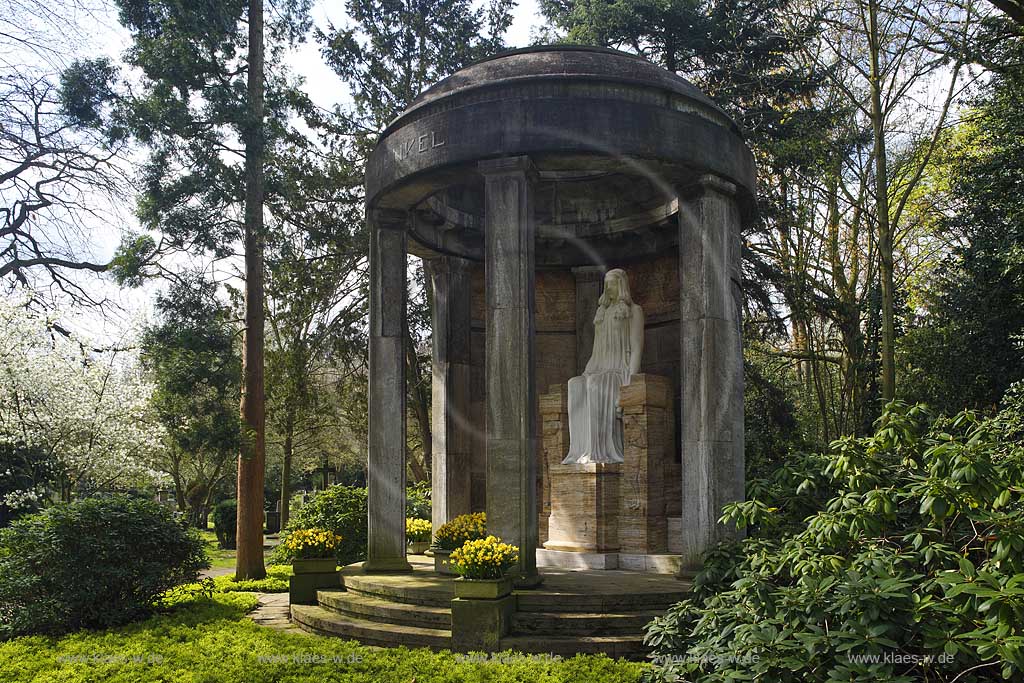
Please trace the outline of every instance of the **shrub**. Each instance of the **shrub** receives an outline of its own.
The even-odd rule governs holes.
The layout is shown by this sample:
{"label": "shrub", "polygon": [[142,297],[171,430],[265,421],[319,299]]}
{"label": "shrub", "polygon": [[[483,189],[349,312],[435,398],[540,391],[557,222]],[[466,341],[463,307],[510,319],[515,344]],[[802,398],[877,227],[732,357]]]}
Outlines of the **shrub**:
{"label": "shrub", "polygon": [[87,499],[57,506],[17,520],[0,532],[0,637],[29,633],[59,633],[86,627],[107,627],[132,621],[150,612],[159,596],[177,584],[196,580],[199,570],[208,566],[200,535],[175,522],[168,510],[154,501],[118,496],[106,499]]}
{"label": "shrub", "polygon": [[[661,665],[648,678],[703,683],[728,680],[813,681],[885,680],[960,683],[1021,678],[1024,666],[1024,445],[1014,412],[983,420],[971,413],[934,420],[924,408],[892,403],[878,421],[875,435],[834,441],[829,454],[800,460],[808,475],[801,481],[791,471],[761,490],[769,498],[728,505],[723,519],[754,526],[758,534],[735,546],[723,546],[710,553],[696,581],[694,595],[648,626],[647,639]],[[795,498],[818,499],[828,493],[820,509],[793,526]],[[777,484],[787,479],[797,485],[787,491]]]}
{"label": "shrub", "polygon": [[218,503],[214,508],[212,516],[216,536],[221,549],[236,549],[237,515],[237,499],[228,499]]}
{"label": "shrub", "polygon": [[287,548],[288,535],[298,529],[318,528],[332,532],[342,537],[335,550],[338,564],[345,565],[365,559],[367,538],[367,501],[365,488],[340,485],[335,485],[313,495],[306,505],[296,511],[289,521],[288,528],[271,557],[272,562],[288,562],[293,559]]}
{"label": "shrub", "polygon": [[468,541],[486,538],[486,514],[481,512],[458,516],[441,526],[435,534],[434,546],[440,550],[454,551]]}
{"label": "shrub", "polygon": [[[292,559],[283,543],[292,530],[307,528],[319,528],[331,531],[341,536],[343,540],[338,546],[336,557],[341,566],[364,560],[366,556],[367,530],[367,493],[366,488],[342,485],[335,485],[314,494],[305,505],[293,512],[288,524],[288,529],[282,536],[282,542],[271,555],[271,562],[286,563]],[[425,497],[421,487],[407,490],[407,516],[418,516],[410,510],[426,505],[425,517],[430,515],[429,495]]]}
{"label": "shrub", "polygon": [[419,482],[407,487],[406,493],[406,516],[421,519],[430,519],[432,512],[431,491],[429,482]]}

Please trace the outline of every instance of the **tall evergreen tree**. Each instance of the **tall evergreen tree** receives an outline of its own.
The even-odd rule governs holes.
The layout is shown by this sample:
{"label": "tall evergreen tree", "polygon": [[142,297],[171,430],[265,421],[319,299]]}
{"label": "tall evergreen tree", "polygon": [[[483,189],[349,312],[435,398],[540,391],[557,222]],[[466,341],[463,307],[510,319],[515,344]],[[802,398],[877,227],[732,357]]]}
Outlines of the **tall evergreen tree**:
{"label": "tall evergreen tree", "polygon": [[[489,0],[483,5],[467,0],[348,0],[346,8],[351,24],[344,28],[331,28],[321,35],[326,61],[350,87],[355,105],[345,116],[345,126],[355,137],[357,150],[365,157],[386,125],[406,108],[421,91],[468,64],[504,49],[503,36],[511,24],[515,0]],[[429,354],[424,347],[430,318],[430,289],[421,266],[416,262],[411,280],[405,355],[409,406],[416,429],[410,431],[422,452],[423,459],[409,458],[415,480],[428,480],[431,463],[430,389]]]}
{"label": "tall evergreen tree", "polygon": [[[162,235],[161,251],[179,250],[194,256],[231,257],[241,243],[245,283],[245,326],[241,412],[243,427],[238,476],[238,548],[236,574],[239,578],[260,578],[265,575],[262,549],[265,461],[265,414],[263,376],[264,315],[263,270],[265,165],[273,163],[275,147],[302,138],[289,126],[289,117],[314,110],[279,69],[264,74],[264,8],[261,0],[194,3],[183,0],[117,0],[122,23],[132,31],[133,42],[125,61],[141,70],[144,78],[141,94],[122,100],[122,116],[135,135],[151,149],[143,180],[143,194],[138,213],[145,226]],[[280,64],[284,49],[307,33],[309,0],[282,0],[274,4],[267,27],[268,64]]]}

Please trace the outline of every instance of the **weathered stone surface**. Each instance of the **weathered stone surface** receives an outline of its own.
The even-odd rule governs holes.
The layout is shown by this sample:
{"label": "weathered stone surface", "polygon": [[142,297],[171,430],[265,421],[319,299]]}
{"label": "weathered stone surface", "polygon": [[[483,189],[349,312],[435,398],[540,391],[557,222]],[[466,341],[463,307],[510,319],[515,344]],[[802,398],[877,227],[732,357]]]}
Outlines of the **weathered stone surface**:
{"label": "weathered stone surface", "polygon": [[536,390],[534,368],[534,278],[535,218],[533,208],[534,171],[528,157],[482,161],[478,168],[485,178],[486,381],[487,449],[486,502],[489,532],[520,548],[519,566],[513,570],[519,582],[533,582],[537,576],[534,552],[537,542]]}
{"label": "weathered stone surface", "polygon": [[454,517],[471,511],[471,461],[473,425],[470,406],[471,378],[470,262],[454,257],[441,257],[425,262],[433,291],[432,350],[432,525],[436,529]]}
{"label": "weathered stone surface", "polygon": [[586,552],[557,550],[545,548],[537,548],[537,563],[539,567],[555,567],[569,569],[612,570],[619,568],[619,552]]}
{"label": "weathered stone surface", "polygon": [[291,604],[316,604],[317,590],[323,588],[335,588],[341,585],[340,572],[336,570],[328,572],[301,574],[296,574],[289,577],[289,600]]}
{"label": "weathered stone surface", "polygon": [[664,553],[667,548],[667,528],[665,512],[664,483],[665,464],[672,454],[671,442],[672,430],[670,425],[672,401],[670,380],[654,375],[640,374],[634,376],[630,384],[622,389],[619,401],[623,411],[625,458],[621,483],[618,529],[620,552],[639,555]]}
{"label": "weathered stone surface", "polygon": [[[575,176],[562,192],[544,192],[546,215],[556,216],[538,236],[543,246],[539,257],[547,264],[584,265],[659,254],[676,242],[674,233],[645,226],[659,226],[674,209],[670,188],[692,178],[696,168],[727,178],[741,187],[745,205],[753,207],[754,161],[737,130],[720,109],[685,81],[640,58],[597,48],[539,48],[523,54],[503,55],[460,71],[441,83],[385,131],[367,166],[367,200],[371,206],[408,207],[457,185],[481,158],[535,154],[544,172],[572,171],[582,155],[595,171],[632,171],[636,179],[611,183],[592,177],[587,181],[605,190],[603,194],[575,187],[588,178]],[[433,250],[481,260],[484,245],[471,202],[415,227],[419,241]],[[665,195],[631,213],[619,213],[631,186],[637,194]],[[645,159],[642,169],[631,168],[623,160]],[[461,199],[468,193],[461,187],[447,195]]]}
{"label": "weathered stone surface", "polygon": [[512,620],[515,610],[516,597],[510,595],[500,599],[488,600],[455,598],[451,603],[452,613],[452,648],[460,652],[483,651],[495,651],[499,648],[500,640],[510,632]]}
{"label": "weathered stone surface", "polygon": [[680,304],[681,352],[681,459],[682,573],[688,575],[700,569],[703,552],[719,540],[740,533],[717,522],[724,504],[743,499],[743,365],[739,302],[733,278],[738,274],[740,215],[733,185],[713,177],[703,177],[699,189],[680,207],[680,270],[683,288]]}
{"label": "weathered stone surface", "polygon": [[594,336],[593,314],[597,309],[603,282],[604,274],[607,269],[603,266],[581,266],[571,269],[575,280],[576,366],[576,374],[582,374],[592,353]]}
{"label": "weathered stone surface", "polygon": [[548,528],[549,538],[543,547],[553,550],[595,553],[614,552],[619,548],[618,530],[620,478],[622,471],[622,463],[565,464],[554,465],[549,465],[551,480],[551,514]]}
{"label": "weathered stone surface", "polygon": [[403,335],[406,301],[405,226],[400,223],[383,225],[370,221],[370,312],[368,426],[368,524],[367,571],[399,571],[411,569],[405,559],[405,492],[406,482],[405,373]]}

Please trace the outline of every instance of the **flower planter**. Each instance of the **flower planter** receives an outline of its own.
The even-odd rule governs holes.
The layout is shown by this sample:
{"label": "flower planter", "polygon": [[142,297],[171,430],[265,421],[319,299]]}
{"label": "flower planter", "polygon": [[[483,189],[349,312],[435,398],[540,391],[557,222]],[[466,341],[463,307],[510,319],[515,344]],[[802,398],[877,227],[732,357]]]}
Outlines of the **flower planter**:
{"label": "flower planter", "polygon": [[434,552],[434,561],[435,571],[441,574],[454,576],[457,575],[450,563],[450,557],[451,551],[434,548],[433,554]]}
{"label": "flower planter", "polygon": [[293,559],[292,563],[294,574],[300,574],[327,573],[335,571],[337,564],[336,558],[315,558],[313,559]]}
{"label": "flower planter", "polygon": [[498,579],[472,579],[460,578],[453,581],[455,598],[467,599],[498,599],[511,594],[513,587],[513,581],[509,576]]}
{"label": "flower planter", "polygon": [[421,555],[430,547],[430,541],[410,541],[407,545],[408,554]]}

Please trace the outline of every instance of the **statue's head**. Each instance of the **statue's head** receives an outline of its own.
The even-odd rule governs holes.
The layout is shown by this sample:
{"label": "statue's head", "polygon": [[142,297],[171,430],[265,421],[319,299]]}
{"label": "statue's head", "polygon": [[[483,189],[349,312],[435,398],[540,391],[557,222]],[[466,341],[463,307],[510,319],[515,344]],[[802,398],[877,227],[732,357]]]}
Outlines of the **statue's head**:
{"label": "statue's head", "polygon": [[634,303],[633,302],[630,294],[628,278],[624,270],[620,269],[612,269],[607,272],[604,279],[604,290],[599,300],[599,306],[604,307],[620,302],[630,306]]}

